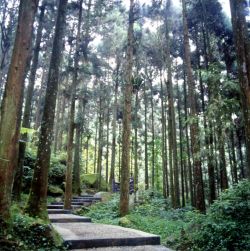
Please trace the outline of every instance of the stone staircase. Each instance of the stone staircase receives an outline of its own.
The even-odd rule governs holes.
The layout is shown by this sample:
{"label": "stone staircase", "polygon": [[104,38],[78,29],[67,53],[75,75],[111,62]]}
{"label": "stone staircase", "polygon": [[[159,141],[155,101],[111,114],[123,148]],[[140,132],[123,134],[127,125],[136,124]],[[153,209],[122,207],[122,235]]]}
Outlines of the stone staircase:
{"label": "stone staircase", "polygon": [[79,208],[82,206],[88,206],[100,200],[100,199],[90,195],[75,197],[72,200],[72,210],[63,210],[63,202],[58,202],[52,203],[48,206],[49,218],[55,230],[59,233],[70,250],[81,251],[79,250],[100,251],[168,251],[170,250],[160,245],[160,236],[150,234],[140,231],[111,225],[91,223],[91,219],[88,217],[79,216],[74,214],[74,210]]}

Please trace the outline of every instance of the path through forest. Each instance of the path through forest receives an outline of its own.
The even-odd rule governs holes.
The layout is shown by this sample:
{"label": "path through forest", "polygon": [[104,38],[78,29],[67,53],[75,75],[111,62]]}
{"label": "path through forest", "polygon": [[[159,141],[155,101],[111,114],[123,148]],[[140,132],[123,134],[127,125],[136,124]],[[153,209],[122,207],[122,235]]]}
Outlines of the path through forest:
{"label": "path through forest", "polygon": [[[90,218],[76,215],[70,210],[63,210],[63,202],[54,202],[48,206],[49,217],[53,226],[63,239],[65,244],[72,250],[79,251],[81,250],[112,251],[171,251],[170,250],[160,245],[160,236],[150,234],[140,231],[117,226],[92,223]],[[74,197],[72,200],[72,204],[73,210],[96,202],[98,199],[92,196],[87,195],[87,196]]]}

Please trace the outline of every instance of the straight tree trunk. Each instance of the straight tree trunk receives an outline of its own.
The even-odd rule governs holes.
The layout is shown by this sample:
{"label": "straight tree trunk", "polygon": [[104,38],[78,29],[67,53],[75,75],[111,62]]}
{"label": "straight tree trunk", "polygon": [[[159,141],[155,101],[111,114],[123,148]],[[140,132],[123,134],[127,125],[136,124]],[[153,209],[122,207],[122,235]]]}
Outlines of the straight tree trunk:
{"label": "straight tree trunk", "polygon": [[200,149],[199,148],[199,132],[196,103],[195,94],[195,85],[192,71],[190,51],[189,36],[186,12],[186,1],[182,0],[183,27],[184,45],[184,60],[185,68],[187,76],[187,80],[189,89],[189,100],[192,119],[195,121],[191,125],[191,146],[193,157],[194,163],[194,177],[195,197],[194,195],[195,201],[195,205],[198,210],[204,213],[206,209],[205,206],[205,201],[203,184],[203,180],[201,163],[199,153]]}
{"label": "straight tree trunk", "polygon": [[117,56],[116,63],[116,76],[114,92],[115,98],[113,106],[113,110],[112,127],[112,148],[111,163],[110,178],[109,183],[110,187],[112,186],[112,182],[115,178],[115,165],[116,147],[116,137],[117,119],[117,114],[118,96],[118,77],[120,65],[118,57]]}
{"label": "straight tree trunk", "polygon": [[78,124],[76,124],[75,142],[74,160],[73,176],[72,185],[72,190],[73,194],[79,195],[80,197],[81,193],[80,170],[80,161],[81,143],[80,145],[81,137],[81,126],[79,122]]}
{"label": "straight tree trunk", "polygon": [[168,75],[167,86],[169,106],[169,116],[168,120],[169,138],[169,155],[170,177],[170,181],[171,199],[173,207],[176,208],[180,207],[180,202],[179,179],[179,174],[177,150],[176,129],[175,115],[174,100],[173,94],[172,71],[172,62],[170,53],[170,49],[171,43],[169,34],[172,27],[171,20],[171,11],[172,1],[168,0],[166,7],[166,35],[165,33],[166,39],[166,51],[167,71]]}
{"label": "straight tree trunk", "polygon": [[144,141],[145,149],[145,190],[149,189],[149,183],[148,166],[148,140],[147,125],[147,121],[148,105],[147,101],[148,102],[146,90],[146,85],[144,82],[144,97],[145,109],[144,107],[145,113],[144,111],[145,119],[145,133],[144,137],[145,137]]}
{"label": "straight tree trunk", "polygon": [[184,173],[184,167],[183,150],[183,129],[181,115],[182,117],[181,110],[181,97],[179,88],[178,79],[177,80],[177,86],[178,104],[178,109],[179,127],[179,135],[180,153],[180,158],[181,176],[181,189],[182,203],[182,207],[185,207],[185,196]]}
{"label": "straight tree trunk", "polygon": [[138,158],[138,118],[138,109],[139,103],[138,90],[136,90],[135,110],[135,134],[134,151],[134,187],[135,193],[138,189],[138,181],[139,175]]}
{"label": "straight tree trunk", "polygon": [[76,39],[76,45],[74,59],[74,66],[73,77],[70,96],[70,105],[69,122],[67,142],[67,158],[66,179],[64,205],[64,209],[71,209],[72,189],[72,182],[73,160],[73,143],[74,139],[75,119],[75,111],[76,89],[78,82],[78,71],[80,55],[79,53],[80,47],[81,23],[82,25],[82,8],[83,0],[79,0],[79,10],[78,23]]}
{"label": "straight tree trunk", "polygon": [[66,15],[67,5],[67,0],[60,0],[59,3],[57,19],[52,52],[50,63],[47,86],[46,92],[44,109],[42,121],[41,126],[41,130],[38,147],[37,154],[37,158],[34,171],[31,188],[26,208],[26,212],[32,216],[36,216],[47,219],[48,218],[47,211],[47,194],[48,176],[48,172],[50,164],[51,148],[52,141],[53,137],[53,130],[55,113],[56,99],[58,90],[59,70],[62,52],[64,31]]}
{"label": "straight tree trunk", "polygon": [[242,91],[241,96],[241,103],[242,107],[244,124],[246,148],[246,157],[247,161],[246,172],[246,177],[250,180],[250,39],[248,35],[248,31],[245,13],[246,13],[245,6],[245,1],[241,0],[230,0],[231,13],[234,39],[236,50],[237,61],[238,67],[238,74],[241,90]]}
{"label": "straight tree trunk", "polygon": [[127,47],[126,62],[127,63],[126,68],[125,79],[126,81],[124,97],[123,123],[122,146],[122,160],[121,173],[120,196],[120,215],[125,216],[129,211],[129,173],[130,167],[129,169],[130,157],[130,147],[131,125],[131,114],[132,92],[132,78],[133,56],[133,47],[134,43],[133,38],[134,13],[134,0],[130,0],[129,20],[128,35]]}
{"label": "straight tree trunk", "polygon": [[38,4],[38,0],[20,0],[18,24],[11,61],[8,71],[3,100],[1,106],[0,136],[1,140],[0,145],[0,224],[8,221],[10,216],[10,210],[9,212],[11,201],[12,187],[14,179],[14,175],[17,164],[18,148],[18,142],[19,138],[22,108],[23,95],[25,72],[28,58],[30,53],[32,36],[33,23]]}
{"label": "straight tree trunk", "polygon": [[150,84],[151,97],[150,102],[151,100],[151,122],[152,138],[152,146],[151,144],[152,149],[151,151],[152,157],[151,161],[152,167],[152,189],[156,188],[155,187],[155,133],[154,122],[155,124],[154,117],[154,111],[153,94],[153,89],[152,82],[153,81],[149,80]]}
{"label": "straight tree trunk", "polygon": [[98,118],[95,124],[95,138],[94,153],[94,173],[97,173],[97,148],[98,132],[99,123],[98,125]]}
{"label": "straight tree trunk", "polygon": [[[166,121],[164,101],[164,93],[162,79],[161,77],[161,111],[162,129],[162,143],[161,147],[162,147],[161,151],[162,157],[162,163],[163,181],[163,194],[164,198],[167,198],[168,186],[168,181],[167,177],[168,169],[166,155],[167,157],[166,146],[165,148],[166,142]],[[161,74],[162,76],[162,73]]]}
{"label": "straight tree trunk", "polygon": [[90,135],[87,136],[86,151],[86,160],[85,173],[88,174],[89,170],[88,171],[88,167],[89,163],[88,165],[89,159],[89,141],[91,137],[90,136]]}
{"label": "straight tree trunk", "polygon": [[109,168],[109,128],[110,120],[109,115],[110,111],[108,107],[107,112],[107,128],[106,143],[106,149],[107,147],[106,152],[106,184],[108,184],[108,180]]}

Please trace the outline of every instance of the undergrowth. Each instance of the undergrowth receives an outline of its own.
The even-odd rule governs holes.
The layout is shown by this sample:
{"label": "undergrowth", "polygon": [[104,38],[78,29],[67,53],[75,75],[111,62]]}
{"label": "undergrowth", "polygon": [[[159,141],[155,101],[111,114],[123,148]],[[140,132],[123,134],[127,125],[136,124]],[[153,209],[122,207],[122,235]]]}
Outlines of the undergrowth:
{"label": "undergrowth", "polygon": [[152,191],[147,191],[140,195],[139,201],[126,217],[119,218],[119,195],[113,195],[111,199],[104,203],[98,203],[94,205],[89,209],[83,209],[78,213],[91,217],[94,222],[108,224],[119,225],[140,230],[154,234],[160,235],[162,244],[177,250],[210,251],[245,251],[250,250],[250,181],[243,181],[234,187],[223,192],[217,201],[211,206],[206,215],[201,214],[191,208],[173,209],[170,208],[170,203],[159,194]]}
{"label": "undergrowth", "polygon": [[4,230],[0,228],[0,250],[3,251],[59,251],[66,250],[62,243],[61,237],[57,233],[48,222],[42,220],[38,218],[32,218],[25,214],[23,214],[21,209],[18,204],[14,204],[11,208],[11,218],[8,225],[8,228]]}

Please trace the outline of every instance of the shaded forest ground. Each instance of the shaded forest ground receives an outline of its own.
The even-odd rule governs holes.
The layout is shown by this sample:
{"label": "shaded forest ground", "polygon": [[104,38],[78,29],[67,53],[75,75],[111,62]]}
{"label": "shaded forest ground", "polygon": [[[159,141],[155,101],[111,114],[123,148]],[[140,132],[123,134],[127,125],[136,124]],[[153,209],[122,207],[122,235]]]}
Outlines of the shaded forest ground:
{"label": "shaded forest ground", "polygon": [[223,192],[218,200],[211,206],[206,215],[201,214],[189,207],[178,209],[172,209],[169,201],[164,199],[161,194],[150,190],[139,193],[138,201],[128,215],[124,217],[119,217],[119,194],[112,195],[111,199],[103,203],[98,203],[88,208],[80,210],[79,214],[91,217],[94,222],[101,223],[119,225],[144,231],[159,235],[161,236],[162,244],[177,250],[213,250],[217,251],[230,250],[250,250],[250,182],[246,181],[242,181],[237,185]]}

